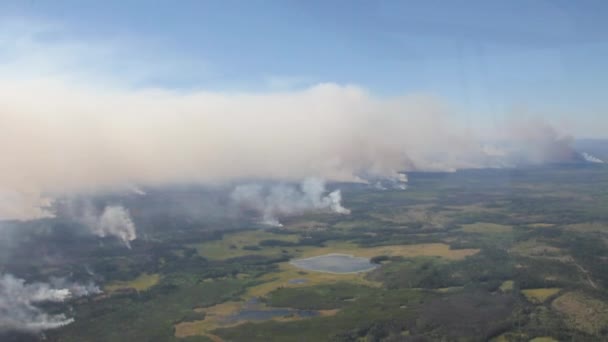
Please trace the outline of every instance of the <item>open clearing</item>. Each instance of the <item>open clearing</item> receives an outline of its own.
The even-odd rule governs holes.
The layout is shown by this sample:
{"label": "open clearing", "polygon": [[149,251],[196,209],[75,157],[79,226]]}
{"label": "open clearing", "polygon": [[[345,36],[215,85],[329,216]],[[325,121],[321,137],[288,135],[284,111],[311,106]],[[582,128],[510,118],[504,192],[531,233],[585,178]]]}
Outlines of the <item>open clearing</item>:
{"label": "open clearing", "polygon": [[[222,319],[239,311],[247,300],[257,297],[263,297],[274,290],[285,287],[294,287],[311,286],[346,281],[350,283],[380,288],[381,284],[365,279],[365,273],[348,273],[342,274],[304,271],[287,262],[279,264],[279,271],[266,274],[258,279],[261,284],[248,288],[243,296],[244,302],[227,302],[208,308],[202,309],[206,314],[206,319],[199,321],[178,323],[175,327],[175,336],[182,337],[197,335],[204,335],[219,327],[234,326],[245,322],[223,323]],[[478,252],[478,249],[465,249],[453,250],[446,244],[437,243],[395,246],[385,246],[369,248],[361,248],[354,244],[346,242],[330,243],[325,247],[299,247],[300,253],[304,257],[316,256],[333,253],[342,253],[369,258],[380,255],[409,257],[432,256],[455,260],[463,259]],[[201,245],[213,245],[217,248],[226,248],[231,244],[241,246],[253,243],[254,239],[262,240],[282,235],[266,233],[261,234],[254,232],[250,235],[234,234],[239,236],[227,236],[224,240],[202,244]],[[202,252],[205,254],[223,258],[227,258],[226,254],[234,256],[240,252],[233,250],[222,253],[218,250]],[[301,319],[297,315],[289,318],[279,317],[272,318],[272,320],[279,321]],[[294,279],[305,280],[298,282],[289,282]],[[334,314],[338,311],[332,310],[326,314]],[[252,238],[245,240],[245,235]],[[251,252],[247,250],[242,252]]]}
{"label": "open clearing", "polygon": [[[213,339],[218,338],[210,332],[217,328],[234,327],[252,321],[251,317],[243,320],[243,318],[234,319],[235,315],[248,310],[252,310],[252,308],[248,308],[251,304],[245,301],[236,302],[234,301],[229,301],[206,308],[195,309],[195,311],[205,313],[205,319],[188,322],[182,322],[175,325],[175,336],[182,338],[190,336],[204,335]],[[258,318],[253,321],[268,320],[280,322],[286,322],[321,316],[324,317],[336,315],[339,310],[335,309],[329,310],[314,310],[315,315],[304,316],[301,311],[291,309],[271,308],[262,303],[256,304],[254,310],[256,314],[267,313],[273,313],[270,315],[264,315],[264,318]],[[275,313],[278,309],[279,313]]]}
{"label": "open clearing", "polygon": [[497,233],[511,233],[513,229],[511,226],[491,223],[480,222],[478,223],[470,224],[466,224],[462,225],[462,231],[469,233],[478,233],[482,234]]}
{"label": "open clearing", "polygon": [[401,256],[402,257],[418,257],[425,256],[430,257],[434,256],[452,260],[460,260],[479,252],[479,249],[450,249],[449,245],[441,243],[432,243],[405,245],[382,246],[367,248],[363,248],[351,243],[332,243],[325,247],[306,250],[302,256],[309,257],[333,253],[351,254],[355,256],[366,257],[370,258],[383,255],[391,257]]}
{"label": "open clearing", "polygon": [[526,289],[521,291],[528,301],[532,303],[539,304],[545,302],[549,298],[553,296],[562,290],[559,288],[539,288],[537,289]]}
{"label": "open clearing", "polygon": [[550,228],[555,227],[555,224],[547,223],[535,223],[527,225],[532,228]]}
{"label": "open clearing", "polygon": [[295,242],[299,240],[299,235],[293,234],[276,234],[261,230],[253,230],[236,233],[225,234],[221,240],[210,241],[199,244],[190,245],[198,250],[199,255],[209,259],[223,260],[248,255],[277,255],[281,254],[282,247],[270,246],[265,246],[257,250],[253,250],[245,249],[246,246],[257,246],[261,241],[268,240],[277,240]]}
{"label": "open clearing", "polygon": [[449,220],[445,212],[433,210],[431,205],[412,205],[406,209],[394,210],[383,212],[374,213],[372,217],[394,223],[399,224],[404,224],[414,222],[423,222],[426,224],[433,226],[443,226],[450,221]]}
{"label": "open clearing", "polygon": [[364,248],[350,242],[340,241],[326,243],[325,247],[300,246],[296,247],[286,246],[264,246],[258,250],[245,247],[254,246],[265,240],[278,240],[292,242],[298,241],[300,235],[294,234],[276,234],[260,230],[254,230],[231,234],[227,234],[220,240],[191,245],[196,248],[200,256],[211,259],[222,260],[249,255],[279,255],[287,251],[301,257],[310,257],[333,253],[351,254],[355,256],[371,258],[378,255],[409,257],[428,256],[434,256],[452,260],[460,260],[477,253],[479,249],[450,249],[449,245],[441,243],[432,243],[405,245],[384,246]]}
{"label": "open clearing", "polygon": [[[189,322],[183,322],[175,325],[175,336],[180,338],[199,335],[205,335],[210,331],[220,326],[220,320],[237,311],[241,308],[242,304],[241,302],[226,302],[203,309],[195,309],[198,311],[205,311],[205,319]],[[237,325],[239,323],[221,325],[225,327]]]}
{"label": "open clearing", "polygon": [[516,244],[509,250],[512,252],[523,256],[545,258],[558,260],[563,261],[569,261],[570,257],[561,249],[553,246],[548,245],[535,239],[530,239]]}
{"label": "open clearing", "polygon": [[565,316],[566,323],[571,327],[591,334],[595,334],[608,327],[608,303],[600,300],[591,298],[579,292],[569,292],[553,300],[552,307]]}
{"label": "open clearing", "polygon": [[591,222],[587,223],[584,223],[567,225],[565,228],[570,231],[581,232],[593,233],[598,232],[602,232],[604,233],[608,232],[608,226],[605,224],[597,222]]}
{"label": "open clearing", "polygon": [[508,280],[506,281],[505,281],[500,285],[499,290],[504,293],[512,291],[514,287],[514,281],[512,280]]}
{"label": "open clearing", "polygon": [[144,291],[148,289],[157,284],[160,280],[160,274],[147,274],[145,273],[130,281],[116,281],[104,286],[104,290],[108,292],[112,292],[121,289],[130,288],[134,289],[138,291]]}
{"label": "open clearing", "polygon": [[[321,284],[334,283],[342,281],[346,281],[352,283],[378,287],[381,284],[365,279],[365,273],[354,273],[342,274],[304,271],[288,263],[282,263],[279,265],[280,271],[266,274],[259,279],[263,283],[249,288],[246,293],[246,297],[262,297],[275,290],[281,287],[293,287],[312,286]],[[302,284],[290,282],[293,279],[305,279],[306,281]]]}

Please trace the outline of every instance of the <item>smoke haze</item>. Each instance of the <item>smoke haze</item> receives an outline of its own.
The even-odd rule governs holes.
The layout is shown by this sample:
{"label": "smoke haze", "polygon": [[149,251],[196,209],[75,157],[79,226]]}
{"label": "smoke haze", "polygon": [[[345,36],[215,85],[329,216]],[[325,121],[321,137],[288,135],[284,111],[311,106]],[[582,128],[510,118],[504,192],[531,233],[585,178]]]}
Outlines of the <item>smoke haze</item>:
{"label": "smoke haze", "polygon": [[69,299],[100,293],[100,289],[91,284],[87,285],[74,284],[58,278],[52,279],[51,283],[27,283],[22,279],[17,278],[9,274],[2,274],[0,278],[0,331],[13,330],[35,332],[47,329],[57,328],[72,323],[73,319],[63,314],[47,314],[36,305],[48,302],[64,302]]}
{"label": "smoke haze", "polygon": [[[162,90],[114,91],[83,86],[73,87],[57,80],[0,82],[0,128],[0,164],[5,167],[0,175],[0,219],[25,219],[49,216],[48,201],[58,194],[103,190],[132,189],[133,185],[151,186],[192,182],[213,183],[243,179],[272,179],[296,181],[310,177],[336,181],[362,181],[361,175],[398,179],[400,171],[419,170],[451,170],[465,168],[496,166],[495,156],[489,154],[474,136],[450,118],[449,112],[439,99],[421,95],[377,99],[359,87],[322,84],[300,91],[260,94],[227,94],[199,91],[180,93]],[[542,129],[526,128],[524,135],[504,133],[518,148],[515,152],[532,151],[516,159],[532,162],[546,162],[567,156],[572,150],[555,131]]]}
{"label": "smoke haze", "polygon": [[96,206],[91,199],[74,197],[75,198],[64,198],[57,202],[53,209],[54,213],[65,218],[78,222],[88,228],[91,233],[100,237],[112,236],[117,238],[123,242],[126,247],[130,248],[130,242],[137,238],[136,227],[128,210],[124,207],[120,205],[110,205]]}
{"label": "smoke haze", "polygon": [[136,229],[128,211],[124,208],[120,206],[108,206],[98,218],[92,218],[90,217],[86,219],[86,223],[92,228],[94,234],[101,237],[110,236],[114,236],[121,240],[126,246],[130,248],[130,241],[135,240],[136,236]]}
{"label": "smoke haze", "polygon": [[326,211],[341,214],[348,214],[351,212],[341,205],[341,194],[339,190],[336,190],[327,194],[324,182],[318,179],[306,179],[301,183],[299,187],[281,184],[267,187],[259,184],[246,184],[237,186],[231,194],[231,198],[237,205],[257,211],[262,217],[262,223],[271,226],[283,226],[279,221],[279,216],[287,216],[299,214],[311,211]]}

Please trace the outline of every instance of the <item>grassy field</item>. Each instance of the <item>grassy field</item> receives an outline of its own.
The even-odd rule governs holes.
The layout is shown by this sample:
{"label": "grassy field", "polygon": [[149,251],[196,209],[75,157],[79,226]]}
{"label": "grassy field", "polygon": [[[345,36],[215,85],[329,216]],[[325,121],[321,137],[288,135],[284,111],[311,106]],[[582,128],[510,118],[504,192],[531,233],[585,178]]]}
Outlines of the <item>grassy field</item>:
{"label": "grassy field", "polygon": [[559,341],[551,337],[536,337],[532,339],[528,342],[559,342]]}
{"label": "grassy field", "polygon": [[469,233],[491,234],[495,234],[504,233],[502,234],[512,233],[512,228],[511,226],[492,223],[484,223],[480,222],[478,223],[470,224],[466,224],[462,225],[462,231]]}
{"label": "grassy field", "polygon": [[[238,311],[248,299],[259,297],[264,297],[276,290],[286,288],[300,288],[345,282],[371,288],[378,288],[382,284],[366,279],[366,273],[357,273],[341,274],[304,271],[286,262],[279,264],[279,271],[266,274],[256,280],[261,284],[250,287],[243,296],[244,300],[239,302],[231,302],[219,304],[211,308],[204,309],[207,316],[204,320],[192,322],[181,322],[175,326],[177,337],[201,335],[210,335],[211,331],[220,327],[224,328],[244,323],[245,322],[232,323],[227,325],[220,323],[222,319]],[[315,248],[308,247],[301,249],[300,254],[304,257],[320,255],[331,253],[349,253],[359,256],[371,257],[381,255],[407,257],[432,256],[453,260],[459,260],[478,252],[478,250],[469,249],[451,250],[447,244],[428,244],[397,246],[386,246],[370,248],[361,248],[351,243],[343,242],[341,243],[330,243],[327,247]],[[240,233],[225,240],[234,243],[242,243],[242,233]],[[301,284],[294,284],[289,282],[293,279],[306,280]],[[269,236],[265,233],[264,238]],[[258,238],[263,235],[257,235]]]}
{"label": "grassy field", "polygon": [[206,258],[223,260],[248,255],[280,255],[283,247],[266,246],[257,250],[246,249],[245,246],[257,246],[261,241],[268,240],[278,240],[291,242],[295,242],[299,239],[299,235],[274,234],[263,230],[253,230],[235,233],[227,234],[220,240],[206,242],[199,244],[189,245],[189,247],[194,247],[200,255]]}
{"label": "grassy field", "polygon": [[224,318],[238,311],[242,306],[242,302],[230,302],[226,302],[203,309],[196,309],[205,312],[205,319],[188,322],[181,322],[175,325],[175,336],[179,338],[201,335],[209,335],[213,338],[212,334],[209,332],[212,330],[222,326],[227,327],[237,325],[240,323],[226,324],[220,324],[220,321]]}
{"label": "grassy field", "polygon": [[459,260],[477,253],[479,249],[451,249],[449,245],[441,243],[418,244],[406,245],[383,246],[367,248],[362,248],[356,245],[349,243],[331,243],[324,247],[320,248],[308,249],[302,253],[302,257],[309,257],[332,253],[338,253],[351,254],[355,256],[366,257],[371,257],[384,255],[391,257],[421,257],[425,256],[445,258],[451,260]]}
{"label": "grassy field", "polygon": [[557,247],[549,245],[545,242],[539,241],[536,239],[533,239],[521,242],[514,245],[510,250],[513,253],[524,256],[531,257],[535,257],[550,258],[562,260],[567,261],[569,258],[565,251]]}
{"label": "grassy field", "polygon": [[595,299],[579,292],[568,292],[559,297],[552,302],[552,307],[565,316],[567,324],[573,328],[578,329],[590,334],[596,334],[608,327],[608,303],[601,300]]}
{"label": "grassy field", "polygon": [[107,284],[104,287],[104,291],[108,292],[112,292],[121,289],[131,288],[140,291],[144,291],[159,283],[160,279],[160,274],[147,274],[145,273],[130,281],[118,281]]}
{"label": "grassy field", "polygon": [[514,281],[510,280],[507,280],[502,283],[499,288],[500,290],[501,291],[506,293],[507,292],[513,291],[514,287]]}
{"label": "grassy field", "polygon": [[537,289],[526,289],[521,291],[525,298],[532,303],[537,304],[544,303],[548,299],[560,292],[562,290],[559,288],[539,288]]}

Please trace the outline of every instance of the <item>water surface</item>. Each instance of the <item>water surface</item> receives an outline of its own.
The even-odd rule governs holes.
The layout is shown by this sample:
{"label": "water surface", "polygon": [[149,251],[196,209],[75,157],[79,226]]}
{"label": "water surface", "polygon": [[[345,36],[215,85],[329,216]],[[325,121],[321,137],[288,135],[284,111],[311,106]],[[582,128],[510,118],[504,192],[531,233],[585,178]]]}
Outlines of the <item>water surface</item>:
{"label": "water surface", "polygon": [[292,260],[290,263],[299,268],[312,271],[331,273],[355,273],[368,271],[373,269],[378,266],[372,263],[368,260],[370,259],[344,254],[334,253],[308,258]]}

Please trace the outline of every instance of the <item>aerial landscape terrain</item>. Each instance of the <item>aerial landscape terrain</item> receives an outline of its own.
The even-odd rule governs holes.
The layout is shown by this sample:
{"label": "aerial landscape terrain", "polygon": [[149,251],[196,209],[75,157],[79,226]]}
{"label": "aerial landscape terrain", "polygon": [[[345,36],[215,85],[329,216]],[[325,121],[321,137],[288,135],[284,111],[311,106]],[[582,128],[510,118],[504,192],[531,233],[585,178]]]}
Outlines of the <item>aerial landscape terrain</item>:
{"label": "aerial landscape terrain", "polygon": [[[68,302],[70,315],[77,319],[70,325],[43,333],[46,341],[322,341],[464,340],[523,341],[599,340],[608,337],[608,306],[606,262],[608,255],[608,211],[608,169],[601,164],[566,164],[518,169],[469,170],[450,173],[410,173],[406,190],[348,183],[327,185],[341,189],[348,215],[321,212],[289,216],[281,221],[281,228],[261,224],[255,213],[213,219],[211,214],[221,204],[225,189],[179,188],[117,198],[95,198],[99,202],[119,202],[128,208],[141,236],[128,248],[117,238],[74,237],[72,241],[63,235],[75,225],[57,217],[13,229],[20,243],[18,249],[10,251],[11,259],[2,259],[2,269],[31,279],[70,276],[73,280],[94,281],[101,287],[99,293]],[[320,256],[339,257],[336,261],[296,264]],[[49,312],[65,312],[65,306],[50,306]],[[158,210],[159,203],[172,203],[176,206]],[[348,255],[366,259],[349,261]],[[28,335],[33,341],[41,336]]]}
{"label": "aerial landscape terrain", "polygon": [[0,0],[0,342],[505,342],[608,341],[608,54],[608,0],[378,0],[88,0]]}

